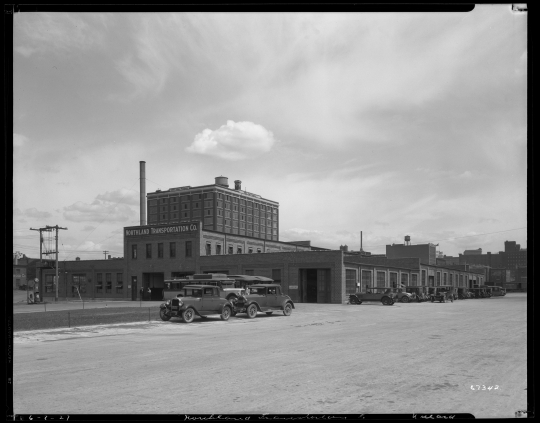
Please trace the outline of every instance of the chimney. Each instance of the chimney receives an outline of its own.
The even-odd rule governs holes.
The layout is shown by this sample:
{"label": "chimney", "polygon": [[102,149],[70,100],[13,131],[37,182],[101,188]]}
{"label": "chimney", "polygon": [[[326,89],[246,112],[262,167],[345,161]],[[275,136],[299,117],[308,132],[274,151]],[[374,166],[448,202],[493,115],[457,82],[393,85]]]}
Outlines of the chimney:
{"label": "chimney", "polygon": [[236,180],[234,181],[235,185],[235,190],[241,190],[241,182],[240,180]]}
{"label": "chimney", "polygon": [[80,257],[76,257],[76,261],[80,261]]}
{"label": "chimney", "polygon": [[146,195],[145,172],[145,161],[140,161],[140,226],[144,226],[147,224],[146,217]]}

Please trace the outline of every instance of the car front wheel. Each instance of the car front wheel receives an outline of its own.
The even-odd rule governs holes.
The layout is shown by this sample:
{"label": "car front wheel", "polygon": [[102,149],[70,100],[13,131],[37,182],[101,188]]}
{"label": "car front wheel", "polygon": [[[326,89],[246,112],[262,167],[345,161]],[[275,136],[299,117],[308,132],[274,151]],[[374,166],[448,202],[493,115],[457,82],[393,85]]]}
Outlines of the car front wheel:
{"label": "car front wheel", "polygon": [[160,308],[160,318],[164,321],[168,321],[172,318],[171,317],[170,315],[166,313],[166,309],[162,308],[161,310]]}
{"label": "car front wheel", "polygon": [[389,305],[390,303],[390,299],[387,297],[383,297],[381,301],[383,305]]}
{"label": "car front wheel", "polygon": [[401,302],[404,303],[408,303],[410,301],[408,296],[404,296],[401,298]]}
{"label": "car front wheel", "polygon": [[292,305],[289,303],[287,303],[284,308],[283,313],[286,316],[290,316],[292,313]]}
{"label": "car front wheel", "polygon": [[195,314],[193,309],[189,308],[189,309],[183,311],[182,316],[183,320],[187,323],[191,323],[194,320]]}
{"label": "car front wheel", "polygon": [[257,307],[254,303],[247,308],[247,314],[248,318],[252,319],[256,317],[257,313]]}
{"label": "car front wheel", "polygon": [[230,318],[231,314],[231,308],[227,306],[225,306],[222,311],[222,312],[220,316],[221,320],[227,321]]}

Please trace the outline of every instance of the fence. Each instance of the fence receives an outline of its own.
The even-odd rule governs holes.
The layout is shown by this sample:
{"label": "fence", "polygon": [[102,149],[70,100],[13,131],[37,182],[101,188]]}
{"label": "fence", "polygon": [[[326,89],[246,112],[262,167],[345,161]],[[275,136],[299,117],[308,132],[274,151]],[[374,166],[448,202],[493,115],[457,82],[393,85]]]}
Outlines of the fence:
{"label": "fence", "polygon": [[14,331],[34,330],[58,328],[68,328],[72,327],[94,325],[118,323],[141,322],[161,321],[159,314],[159,307],[144,308],[140,307],[132,307],[128,308],[99,308],[63,311],[50,311],[46,313],[18,313],[14,315]]}

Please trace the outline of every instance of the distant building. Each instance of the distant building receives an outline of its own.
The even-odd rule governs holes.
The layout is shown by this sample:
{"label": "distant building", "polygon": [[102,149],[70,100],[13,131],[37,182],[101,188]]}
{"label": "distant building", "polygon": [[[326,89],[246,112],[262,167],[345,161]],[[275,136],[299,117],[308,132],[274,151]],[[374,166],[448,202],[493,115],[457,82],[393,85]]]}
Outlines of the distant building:
{"label": "distant building", "polygon": [[390,259],[405,258],[419,258],[422,264],[436,265],[436,245],[429,243],[427,244],[420,244],[412,245],[398,244],[386,245],[386,257]]}
{"label": "distant building", "polygon": [[475,250],[465,250],[463,254],[466,255],[481,255],[482,253],[482,248],[479,248]]}
{"label": "distant building", "polygon": [[28,281],[32,281],[32,286],[34,280],[36,277],[36,264],[39,260],[38,259],[28,258],[25,254],[20,255],[14,252],[13,257],[13,289],[20,289],[25,287],[28,285]]}

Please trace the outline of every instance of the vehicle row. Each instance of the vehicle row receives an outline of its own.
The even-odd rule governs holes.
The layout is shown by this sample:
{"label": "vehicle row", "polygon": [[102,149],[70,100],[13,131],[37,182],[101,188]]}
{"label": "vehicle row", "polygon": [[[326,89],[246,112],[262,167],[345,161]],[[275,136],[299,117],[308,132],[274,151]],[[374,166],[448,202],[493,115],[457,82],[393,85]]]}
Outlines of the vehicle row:
{"label": "vehicle row", "polygon": [[492,296],[502,296],[506,295],[506,291],[502,287],[494,286],[485,286],[470,288],[459,288],[449,285],[441,285],[436,287],[416,286],[409,286],[402,288],[376,287],[367,287],[365,292],[359,292],[349,295],[349,303],[359,305],[365,302],[380,302],[384,305],[392,305],[396,302],[406,303],[413,302],[423,302],[427,301],[434,302],[444,302],[470,298],[488,298]]}
{"label": "vehicle row", "polygon": [[281,311],[286,316],[290,316],[295,307],[291,298],[281,292],[281,286],[277,284],[259,284],[246,287],[238,296],[228,299],[223,297],[223,290],[218,286],[193,284],[184,286],[181,293],[160,305],[160,316],[163,321],[168,321],[173,317],[180,318],[190,324],[197,316],[204,318],[210,315],[219,315],[221,319],[226,321],[232,316],[244,313],[251,319],[256,317],[260,311],[270,315],[277,311]]}

